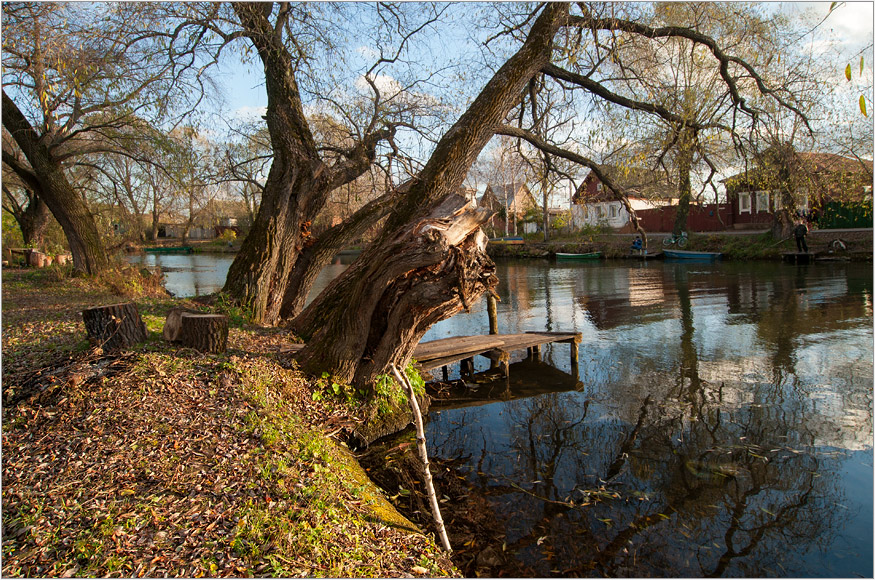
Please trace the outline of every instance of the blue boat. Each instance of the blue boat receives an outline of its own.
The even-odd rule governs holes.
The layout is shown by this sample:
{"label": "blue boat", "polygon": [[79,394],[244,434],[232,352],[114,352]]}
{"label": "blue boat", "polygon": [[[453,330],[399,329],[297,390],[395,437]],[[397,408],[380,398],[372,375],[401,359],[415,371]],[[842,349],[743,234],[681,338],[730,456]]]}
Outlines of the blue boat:
{"label": "blue boat", "polygon": [[690,261],[709,262],[715,261],[721,259],[722,254],[718,252],[704,252],[677,250],[663,249],[663,254],[666,259],[670,259]]}

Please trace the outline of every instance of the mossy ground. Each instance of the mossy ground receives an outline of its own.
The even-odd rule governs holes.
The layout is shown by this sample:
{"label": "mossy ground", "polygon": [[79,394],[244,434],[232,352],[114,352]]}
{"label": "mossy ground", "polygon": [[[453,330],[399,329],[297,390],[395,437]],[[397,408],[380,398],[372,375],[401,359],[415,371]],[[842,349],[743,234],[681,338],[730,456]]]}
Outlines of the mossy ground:
{"label": "mossy ground", "polygon": [[[390,505],[347,450],[329,435],[353,420],[354,408],[333,398],[312,399],[316,388],[277,353],[289,340],[278,330],[234,325],[226,354],[208,356],[164,342],[159,335],[167,312],[174,306],[199,307],[197,303],[162,297],[156,283],[127,272],[103,281],[67,277],[63,271],[8,269],[3,271],[3,576],[55,576],[110,577],[330,576],[334,577],[455,576],[460,574],[431,538],[420,533]],[[134,299],[150,333],[147,342],[127,351],[107,354],[89,346],[81,318],[82,308]]]}

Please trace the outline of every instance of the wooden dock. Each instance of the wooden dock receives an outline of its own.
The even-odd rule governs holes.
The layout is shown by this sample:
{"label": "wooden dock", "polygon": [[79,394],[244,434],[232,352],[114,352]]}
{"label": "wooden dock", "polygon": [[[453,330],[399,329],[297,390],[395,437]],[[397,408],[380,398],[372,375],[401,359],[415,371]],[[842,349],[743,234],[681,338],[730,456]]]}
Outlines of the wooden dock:
{"label": "wooden dock", "polygon": [[808,264],[813,262],[816,258],[815,254],[810,253],[794,252],[786,252],[782,254],[783,261],[795,264]]}
{"label": "wooden dock", "polygon": [[[574,376],[578,365],[578,346],[582,338],[580,333],[546,332],[527,332],[518,334],[497,334],[454,337],[419,343],[413,354],[418,370],[425,372],[438,368],[443,368],[444,381],[448,378],[448,365],[457,362],[461,362],[461,374],[466,375],[474,374],[473,362],[474,356],[482,356],[491,360],[494,366],[500,368],[506,378],[509,372],[510,353],[526,349],[530,358],[540,359],[540,350],[543,345],[553,343],[566,343],[570,345],[570,359]],[[294,353],[302,349],[305,345],[293,345],[280,351],[284,353]]]}
{"label": "wooden dock", "polygon": [[417,362],[417,367],[422,371],[428,371],[438,368],[443,368],[444,380],[447,380],[449,364],[460,362],[462,375],[473,375],[473,360],[475,356],[482,356],[489,359],[507,376],[509,371],[510,354],[515,351],[526,349],[530,358],[539,359],[542,345],[553,343],[566,343],[570,345],[570,357],[572,368],[576,369],[578,365],[578,346],[581,340],[581,333],[541,332],[527,332],[519,334],[502,334],[455,337],[420,343],[414,352],[413,357]]}

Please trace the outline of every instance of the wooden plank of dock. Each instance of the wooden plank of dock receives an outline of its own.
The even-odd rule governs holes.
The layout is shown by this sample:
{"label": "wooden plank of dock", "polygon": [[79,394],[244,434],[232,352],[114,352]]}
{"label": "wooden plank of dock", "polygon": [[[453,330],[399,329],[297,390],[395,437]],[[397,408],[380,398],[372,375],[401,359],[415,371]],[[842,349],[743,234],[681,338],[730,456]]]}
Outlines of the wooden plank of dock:
{"label": "wooden plank of dock", "polygon": [[466,336],[454,337],[419,343],[413,354],[413,358],[419,362],[468,353],[478,353],[501,345],[505,342],[500,335],[477,335],[475,336]]}
{"label": "wooden plank of dock", "polygon": [[784,261],[796,264],[809,264],[815,260],[815,255],[811,253],[793,252],[786,252],[781,255]]}
{"label": "wooden plank of dock", "polygon": [[500,364],[506,374],[509,362],[510,353],[517,350],[528,349],[531,356],[536,355],[542,345],[556,342],[571,344],[571,356],[572,366],[576,367],[578,358],[577,346],[581,339],[580,333],[545,332],[528,332],[517,334],[503,334],[483,336],[462,336],[421,343],[413,354],[421,371],[426,371],[446,366],[455,362],[464,362],[478,355],[486,357]]}

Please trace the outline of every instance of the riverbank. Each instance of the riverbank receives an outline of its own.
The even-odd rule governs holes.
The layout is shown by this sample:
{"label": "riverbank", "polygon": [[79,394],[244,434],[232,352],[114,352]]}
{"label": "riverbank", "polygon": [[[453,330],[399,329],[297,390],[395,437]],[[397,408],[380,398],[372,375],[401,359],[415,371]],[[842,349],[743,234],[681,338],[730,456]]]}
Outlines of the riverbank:
{"label": "riverbank", "polygon": [[[631,258],[630,247],[635,234],[598,234],[569,236],[548,242],[539,241],[539,237],[531,236],[521,244],[490,243],[486,248],[490,256],[505,258],[553,258],[557,252],[576,253],[601,252],[605,258],[614,259]],[[686,250],[714,252],[721,252],[725,260],[781,260],[784,253],[797,251],[795,241],[792,237],[776,243],[768,231],[740,231],[691,234]],[[873,261],[873,229],[849,229],[844,230],[814,230],[809,233],[807,240],[810,252],[825,257],[855,261]],[[649,234],[648,245],[651,252],[660,252],[663,247],[662,242],[669,234]],[[835,240],[841,240],[846,249],[835,249],[831,244]]]}
{"label": "riverbank", "polygon": [[[133,269],[101,282],[66,278],[61,269],[7,269],[3,270],[3,575],[25,577],[63,576],[150,577],[331,576],[335,577],[458,576],[459,572],[435,543],[395,510],[345,447],[333,438],[358,410],[327,396],[314,400],[313,393],[330,386],[310,383],[277,353],[288,342],[281,331],[246,326],[233,310],[227,353],[207,356],[163,342],[160,335],[166,314],[173,306],[198,307],[198,303],[163,296],[158,278],[140,278]],[[82,308],[127,300],[135,301],[148,330],[149,339],[132,350],[106,354],[89,346],[81,318]]]}

